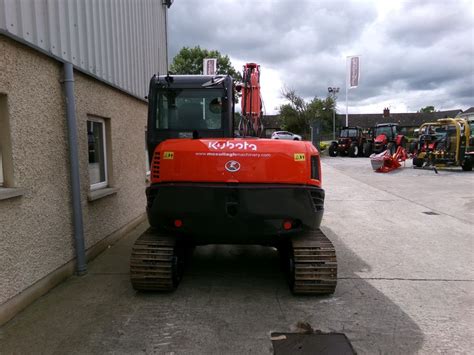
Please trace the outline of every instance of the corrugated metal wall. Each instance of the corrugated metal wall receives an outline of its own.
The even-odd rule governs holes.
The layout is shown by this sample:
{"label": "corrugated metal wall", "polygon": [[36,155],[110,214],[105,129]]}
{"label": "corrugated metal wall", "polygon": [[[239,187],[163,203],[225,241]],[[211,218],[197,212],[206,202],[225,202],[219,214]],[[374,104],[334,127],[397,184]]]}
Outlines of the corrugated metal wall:
{"label": "corrugated metal wall", "polygon": [[73,63],[75,67],[138,97],[142,98],[147,94],[149,80],[154,73],[165,73],[167,69],[166,6],[162,4],[162,0],[0,0],[0,32],[30,45],[60,60]]}

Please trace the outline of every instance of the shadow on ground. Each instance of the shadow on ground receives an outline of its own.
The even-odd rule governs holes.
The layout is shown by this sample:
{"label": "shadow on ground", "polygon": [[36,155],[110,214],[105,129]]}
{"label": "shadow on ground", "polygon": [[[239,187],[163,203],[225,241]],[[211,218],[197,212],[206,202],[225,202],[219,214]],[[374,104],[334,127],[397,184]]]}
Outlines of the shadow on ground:
{"label": "shadow on ground", "polygon": [[345,333],[358,353],[418,353],[423,343],[423,334],[415,322],[394,303],[367,281],[358,277],[356,273],[371,268],[356,255],[330,230],[324,229],[336,245],[340,268],[340,278],[335,295],[328,297],[295,297],[288,290],[284,276],[279,267],[278,255],[275,249],[255,246],[209,246],[197,248],[192,259],[192,267],[188,269],[178,290],[169,294],[137,293],[132,290],[127,272],[129,248],[138,232],[111,248],[92,263],[89,274],[83,277],[73,277],[53,290],[0,329],[0,349],[6,353],[166,353],[272,353],[270,332],[290,332],[299,321],[308,322],[314,329]]}

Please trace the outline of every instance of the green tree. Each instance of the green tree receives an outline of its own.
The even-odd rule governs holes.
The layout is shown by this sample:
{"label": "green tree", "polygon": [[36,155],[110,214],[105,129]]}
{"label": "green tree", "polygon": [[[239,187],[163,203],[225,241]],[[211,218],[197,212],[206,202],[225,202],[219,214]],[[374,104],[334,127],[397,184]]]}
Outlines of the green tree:
{"label": "green tree", "polygon": [[435,107],[433,106],[427,106],[423,108],[421,108],[419,112],[428,113],[434,112],[435,111]]}
{"label": "green tree", "polygon": [[241,73],[236,70],[232,65],[228,55],[222,55],[218,50],[213,50],[201,49],[199,45],[193,48],[183,47],[174,58],[170,66],[170,71],[174,74],[196,74],[198,75],[203,74],[203,60],[206,58],[217,58],[217,74],[229,74],[237,81],[242,81]]}
{"label": "green tree", "polygon": [[324,99],[320,99],[315,96],[311,101],[307,102],[292,89],[283,88],[282,93],[283,97],[289,102],[280,106],[280,119],[284,128],[289,131],[303,135],[305,138],[309,138],[310,134],[310,126],[313,121],[320,120],[322,134],[329,134],[332,130],[332,120],[333,110],[335,106],[335,100],[329,96]]}

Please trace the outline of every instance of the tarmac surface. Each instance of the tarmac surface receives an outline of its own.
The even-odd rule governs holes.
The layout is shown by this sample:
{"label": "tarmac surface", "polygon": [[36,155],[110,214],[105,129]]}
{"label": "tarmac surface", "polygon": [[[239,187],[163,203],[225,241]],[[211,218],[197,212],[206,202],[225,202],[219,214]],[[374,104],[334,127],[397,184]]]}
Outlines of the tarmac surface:
{"label": "tarmac surface", "polygon": [[335,295],[324,297],[296,297],[290,293],[278,264],[278,255],[274,249],[256,246],[212,246],[198,247],[193,256],[192,263],[177,291],[165,294],[137,293],[130,287],[128,269],[129,255],[133,242],[147,226],[142,225],[90,263],[87,276],[70,278],[41,298],[0,329],[0,354],[44,353],[53,354],[76,353],[158,353],[195,354],[272,353],[270,333],[294,331],[298,322],[309,323],[316,331],[345,333],[359,354],[470,353],[474,346],[474,172],[414,170],[410,165],[388,174],[372,172],[368,158],[323,158],[323,183],[326,190],[326,207],[322,227],[335,245],[339,261],[338,284]]}

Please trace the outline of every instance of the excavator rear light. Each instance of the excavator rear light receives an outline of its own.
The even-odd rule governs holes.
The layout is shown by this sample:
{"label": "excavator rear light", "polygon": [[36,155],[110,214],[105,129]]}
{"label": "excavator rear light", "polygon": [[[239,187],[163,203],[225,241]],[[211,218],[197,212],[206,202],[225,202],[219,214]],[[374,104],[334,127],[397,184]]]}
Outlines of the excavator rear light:
{"label": "excavator rear light", "polygon": [[284,220],[282,225],[284,230],[288,230],[292,229],[293,225],[292,221],[290,220]]}
{"label": "excavator rear light", "polygon": [[178,228],[182,227],[183,223],[182,220],[178,219],[175,219],[174,221],[174,225],[177,229]]}
{"label": "excavator rear light", "polygon": [[313,155],[312,157],[311,155],[311,179],[320,180],[319,171],[319,158],[317,155]]}

